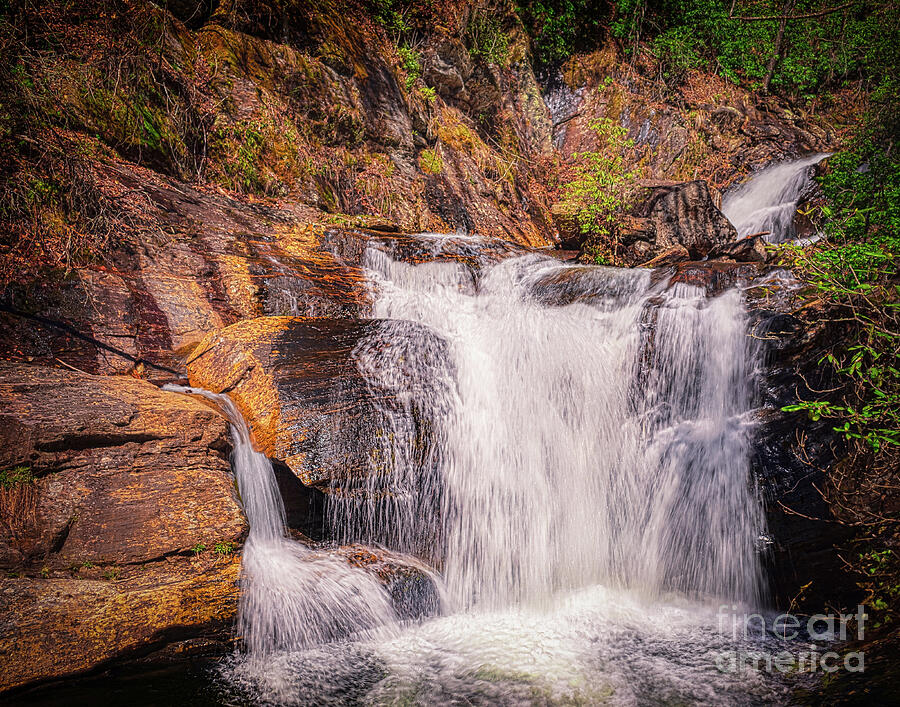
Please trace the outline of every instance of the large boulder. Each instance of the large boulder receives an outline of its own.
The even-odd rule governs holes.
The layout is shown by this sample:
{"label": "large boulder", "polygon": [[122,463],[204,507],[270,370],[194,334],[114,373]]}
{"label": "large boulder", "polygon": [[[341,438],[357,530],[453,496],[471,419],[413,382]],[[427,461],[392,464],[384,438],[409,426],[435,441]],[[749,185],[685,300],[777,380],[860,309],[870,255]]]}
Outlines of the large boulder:
{"label": "large boulder", "polygon": [[[285,463],[304,484],[329,491],[335,482],[364,477],[375,471],[371,452],[388,432],[381,413],[401,395],[415,389],[420,394],[443,377],[427,373],[431,367],[445,365],[445,342],[428,328],[409,322],[396,321],[282,317],[262,317],[237,323],[207,337],[188,358],[187,369],[192,384],[217,392],[227,392],[248,420],[259,448],[269,456]],[[399,364],[390,380],[366,378],[361,369],[360,353],[386,357]],[[414,409],[404,410],[411,417],[415,416]]]}
{"label": "large boulder", "polygon": [[633,214],[638,221],[640,237],[633,239],[650,242],[653,246],[653,252],[659,253],[677,246],[685,247],[692,258],[705,258],[713,249],[722,247],[737,240],[738,235],[734,227],[716,206],[709,188],[705,181],[697,180],[673,185],[667,184],[650,188],[648,197],[638,205]]}
{"label": "large boulder", "polygon": [[236,611],[240,565],[236,554],[248,527],[237,499],[227,457],[229,446],[227,423],[203,402],[163,391],[146,382],[126,377],[104,377],[34,366],[0,363],[0,566],[7,577],[0,584],[0,690],[89,670],[110,660],[195,636],[225,638]]}

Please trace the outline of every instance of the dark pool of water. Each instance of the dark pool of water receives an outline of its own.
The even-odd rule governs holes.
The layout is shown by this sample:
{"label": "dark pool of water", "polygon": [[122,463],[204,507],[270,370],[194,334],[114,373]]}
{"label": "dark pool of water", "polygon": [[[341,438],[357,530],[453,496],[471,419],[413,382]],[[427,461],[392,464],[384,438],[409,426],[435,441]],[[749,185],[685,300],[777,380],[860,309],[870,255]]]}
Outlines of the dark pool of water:
{"label": "dark pool of water", "polygon": [[214,678],[214,662],[207,659],[161,666],[141,664],[111,669],[97,675],[56,683],[6,696],[1,703],[9,707],[63,706],[70,707],[86,706],[97,707],[145,707],[164,705],[195,705],[199,707],[240,704],[229,697],[218,687]]}

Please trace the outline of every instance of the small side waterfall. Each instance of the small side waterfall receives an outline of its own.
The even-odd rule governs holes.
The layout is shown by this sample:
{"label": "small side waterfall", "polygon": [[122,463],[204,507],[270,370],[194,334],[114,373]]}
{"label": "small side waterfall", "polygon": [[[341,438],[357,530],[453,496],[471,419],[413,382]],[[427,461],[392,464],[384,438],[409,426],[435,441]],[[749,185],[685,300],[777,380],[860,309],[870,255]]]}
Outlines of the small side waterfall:
{"label": "small side waterfall", "polygon": [[768,231],[767,242],[782,243],[793,239],[795,235],[793,223],[799,201],[810,187],[812,178],[812,167],[827,157],[829,153],[821,153],[794,160],[773,165],[752,176],[748,181],[730,190],[723,199],[722,211],[736,228],[741,237]]}
{"label": "small side waterfall", "polygon": [[356,634],[396,620],[388,594],[380,583],[368,573],[353,568],[341,559],[318,553],[287,537],[285,527],[285,510],[271,463],[266,456],[253,448],[249,427],[229,396],[196,388],[166,385],[165,390],[203,396],[215,402],[229,420],[234,445],[232,465],[250,530],[242,552],[242,588],[237,632],[242,639],[244,653],[252,660],[263,660],[277,652],[301,649]]}

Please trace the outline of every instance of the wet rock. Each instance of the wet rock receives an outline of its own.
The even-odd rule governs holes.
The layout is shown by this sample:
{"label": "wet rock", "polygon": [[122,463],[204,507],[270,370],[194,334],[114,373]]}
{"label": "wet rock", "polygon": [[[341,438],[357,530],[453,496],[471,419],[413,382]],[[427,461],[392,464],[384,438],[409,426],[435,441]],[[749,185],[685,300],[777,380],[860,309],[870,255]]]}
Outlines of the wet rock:
{"label": "wet rock", "polygon": [[644,220],[642,230],[649,236],[642,239],[652,242],[657,250],[668,249],[678,245],[683,246],[693,258],[703,258],[712,250],[737,240],[737,232],[715,205],[709,188],[706,182],[698,180],[670,186],[666,185],[651,188],[649,196],[634,211],[634,216]]}
{"label": "wet rock", "polygon": [[336,552],[346,558],[350,563],[376,575],[390,593],[394,609],[399,617],[404,620],[419,620],[426,617],[436,615],[440,612],[441,604],[440,596],[434,572],[419,560],[413,557],[363,545],[349,545],[338,548]]}
{"label": "wet rock", "polygon": [[819,209],[827,204],[818,179],[828,173],[830,168],[829,156],[810,167],[810,179],[805,189],[798,199],[795,212],[793,217],[792,230],[795,237],[801,239],[813,238],[819,236],[821,224],[821,215],[818,219],[815,215],[820,213]]}
{"label": "wet rock", "polygon": [[142,195],[148,218],[174,235],[168,238],[147,238],[110,254],[108,263],[90,265],[60,279],[43,277],[11,285],[0,296],[0,353],[6,358],[20,358],[24,349],[38,363],[58,365],[60,360],[91,373],[121,373],[130,371],[139,360],[177,370],[181,365],[181,354],[211,332],[241,319],[268,313],[313,316],[356,316],[369,305],[364,280],[358,265],[341,261],[326,242],[338,239],[334,232],[347,233],[348,239],[364,241],[372,235],[301,223],[301,212],[239,202],[219,194],[208,193],[143,170],[111,165],[107,179],[116,179],[121,186]]}
{"label": "wet rock", "polygon": [[[373,473],[370,454],[377,442],[377,435],[386,433],[378,410],[411,386],[427,384],[442,377],[430,373],[430,367],[443,365],[444,342],[425,327],[408,322],[371,320],[308,319],[285,317],[263,317],[238,323],[208,337],[192,354],[187,365],[191,383],[218,392],[228,392],[250,424],[260,449],[271,457],[283,461],[304,484],[327,490],[336,482]],[[357,356],[362,347],[374,347],[379,354],[409,363],[397,380],[379,382],[364,379]],[[431,357],[421,355],[427,348]]]}
{"label": "wet rock", "polygon": [[[310,213],[294,203],[290,208],[246,203],[180,183],[145,170],[111,164],[105,177],[140,195],[146,218],[172,234],[171,238],[145,238],[109,255],[109,262],[93,264],[65,276],[57,274],[14,283],[0,293],[0,355],[4,357],[54,366],[63,362],[90,373],[127,373],[143,362],[154,378],[182,371],[183,355],[211,332],[244,319],[264,315],[332,317],[364,317],[372,303],[362,267],[367,248],[375,241],[398,258],[419,262],[438,259],[482,260],[473,238],[426,237],[387,231],[400,225],[386,219],[364,219],[366,228],[330,227],[303,221]],[[528,249],[512,242],[499,241],[485,249],[499,258]]]}
{"label": "wet rock", "polygon": [[644,279],[644,274],[635,269],[601,268],[590,265],[577,265],[573,264],[567,267],[553,268],[536,277],[530,278],[528,284],[528,295],[545,306],[566,306],[577,302],[607,308],[614,302],[622,304],[633,295],[636,289]]}
{"label": "wet rock", "polygon": [[641,264],[640,267],[649,268],[656,268],[669,266],[684,261],[689,260],[690,254],[686,248],[679,243],[667,249],[657,256]]}
{"label": "wet rock", "polygon": [[765,263],[768,258],[764,237],[767,233],[749,236],[732,243],[714,248],[709,254],[709,258],[727,258],[739,262],[748,262]]}
{"label": "wet rock", "polygon": [[239,561],[230,554],[239,546],[248,528],[235,493],[227,456],[229,445],[226,421],[203,403],[159,390],[152,384],[130,378],[109,378],[34,366],[0,363],[0,467],[13,481],[0,491],[0,565],[10,578],[1,585],[0,689],[88,670],[114,658],[155,647],[171,639],[224,631],[236,608]]}
{"label": "wet rock", "polygon": [[753,340],[764,348],[766,364],[762,372],[761,406],[754,437],[752,465],[766,504],[769,545],[766,557],[770,590],[776,605],[818,610],[824,605],[853,606],[861,599],[854,575],[834,570],[844,565],[841,555],[854,531],[851,526],[838,523],[821,490],[827,489],[828,473],[841,453],[841,442],[830,420],[813,420],[804,412],[783,412],[782,407],[817,398],[824,391],[837,389],[840,384],[831,369],[818,363],[842,335],[841,325],[831,321],[821,302],[809,301],[797,281],[768,278],[747,292]]}
{"label": "wet rock", "polygon": [[669,281],[670,285],[678,283],[684,283],[703,288],[709,296],[714,296],[720,294],[731,287],[748,285],[771,269],[760,263],[737,263],[721,261],[709,261],[697,262],[691,261],[679,263],[674,266],[674,271]]}

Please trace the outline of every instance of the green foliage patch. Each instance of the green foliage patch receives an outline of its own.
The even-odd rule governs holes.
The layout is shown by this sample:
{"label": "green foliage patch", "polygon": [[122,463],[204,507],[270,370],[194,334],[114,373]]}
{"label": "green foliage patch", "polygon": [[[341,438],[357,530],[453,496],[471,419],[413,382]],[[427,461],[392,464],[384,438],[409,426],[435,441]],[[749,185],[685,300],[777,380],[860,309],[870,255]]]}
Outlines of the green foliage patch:
{"label": "green foliage patch", "polygon": [[441,155],[439,151],[435,149],[425,149],[420,153],[419,160],[419,165],[423,172],[434,175],[440,174],[443,169],[443,164]]}
{"label": "green foliage patch", "polygon": [[611,14],[611,3],[594,0],[520,0],[518,4],[518,14],[531,37],[536,62],[542,66],[555,65],[565,60],[576,51],[598,45],[603,35],[602,26]]}
{"label": "green foliage patch", "polygon": [[561,211],[575,222],[583,235],[587,236],[585,248],[597,261],[605,264],[613,261],[617,248],[617,226],[622,214],[629,204],[636,186],[638,171],[626,169],[626,157],[634,148],[634,142],[626,137],[627,129],[606,117],[591,122],[590,127],[596,133],[598,140],[598,150],[576,153],[572,178],[563,185]]}
{"label": "green foliage patch", "polygon": [[234,547],[232,543],[228,542],[221,541],[216,543],[213,547],[213,552],[220,557],[229,556],[234,553]]}
{"label": "green foliage patch", "polygon": [[[654,54],[660,59],[664,78],[677,83],[686,69],[701,66],[721,74],[733,82],[756,88],[763,87],[774,57],[769,87],[773,91],[811,99],[826,86],[838,87],[857,80],[869,81],[880,78],[886,57],[896,51],[900,21],[900,7],[885,0],[835,3],[824,0],[811,0],[789,3],[778,0],[618,0],[615,4],[615,17],[610,26],[612,34],[632,50],[641,41],[649,41]],[[782,17],[786,17],[782,42],[777,39]]]}
{"label": "green foliage patch", "polygon": [[32,484],[35,479],[31,467],[20,465],[8,469],[0,470],[0,488],[9,489],[19,486]]}
{"label": "green foliage patch", "polygon": [[840,309],[840,318],[851,324],[853,335],[847,345],[827,354],[820,363],[830,366],[848,384],[840,399],[802,401],[785,409],[790,411],[807,410],[813,419],[833,419],[837,430],[849,440],[862,440],[876,453],[884,446],[900,446],[900,286],[897,264],[900,260],[900,161],[872,139],[863,139],[854,148],[830,157],[827,172],[819,179],[827,202],[820,209],[819,218],[825,237],[813,246],[786,245],[783,250],[791,263],[824,299]]}
{"label": "green foliage patch", "polygon": [[411,89],[422,74],[421,57],[420,53],[411,48],[401,46],[397,49],[401,60],[401,65],[406,74],[405,84],[407,89]]}
{"label": "green foliage patch", "polygon": [[509,37],[504,29],[502,19],[496,15],[485,12],[478,12],[469,24],[466,31],[470,54],[474,57],[496,65],[505,66],[509,61]]}

